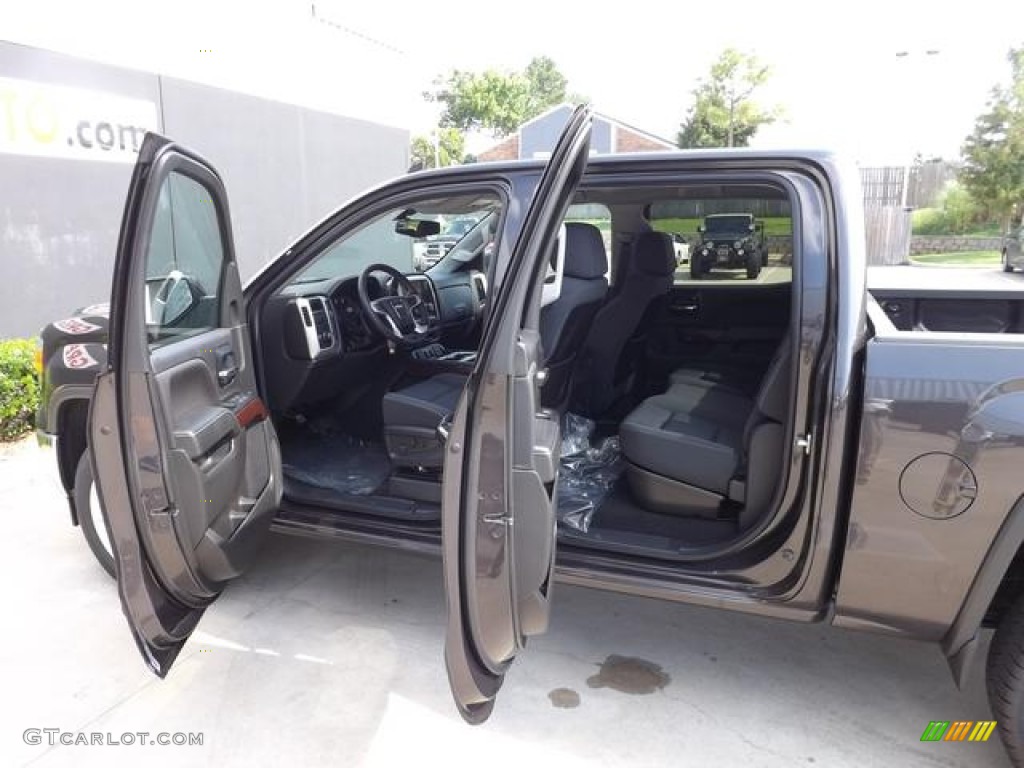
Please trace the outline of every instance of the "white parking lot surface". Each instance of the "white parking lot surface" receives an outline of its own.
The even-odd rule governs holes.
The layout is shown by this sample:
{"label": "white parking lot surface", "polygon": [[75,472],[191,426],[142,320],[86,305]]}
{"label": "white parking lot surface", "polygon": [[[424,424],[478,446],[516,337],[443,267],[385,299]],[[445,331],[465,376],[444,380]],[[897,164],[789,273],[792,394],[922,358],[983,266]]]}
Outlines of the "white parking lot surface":
{"label": "white parking lot surface", "polygon": [[[929,720],[988,720],[980,665],[965,692],[956,691],[939,651],[932,646],[560,586],[550,633],[530,645],[509,675],[492,719],[481,727],[464,726],[449,697],[442,656],[445,606],[439,561],[381,549],[273,535],[253,572],[231,586],[207,616],[166,679],[158,680],[144,667],[122,617],[114,585],[93,561],[78,530],[71,527],[51,451],[28,442],[0,448],[4,628],[0,650],[0,765],[67,766],[346,766],[549,766],[598,765],[620,766],[1007,766],[996,736],[987,744],[920,743]],[[26,743],[23,734],[30,728],[109,734],[202,732],[203,746],[64,746]],[[619,687],[644,693],[615,690],[616,676],[598,677],[600,664],[615,655],[637,659]]]}

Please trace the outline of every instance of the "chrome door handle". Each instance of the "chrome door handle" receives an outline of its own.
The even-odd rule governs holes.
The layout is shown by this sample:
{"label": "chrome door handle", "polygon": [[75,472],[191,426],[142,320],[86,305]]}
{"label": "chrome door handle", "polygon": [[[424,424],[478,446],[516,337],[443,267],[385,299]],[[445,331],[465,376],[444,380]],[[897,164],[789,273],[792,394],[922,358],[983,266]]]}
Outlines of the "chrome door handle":
{"label": "chrome door handle", "polygon": [[233,366],[228,368],[222,369],[217,371],[217,379],[220,386],[225,387],[234,381],[238,373],[238,366]]}

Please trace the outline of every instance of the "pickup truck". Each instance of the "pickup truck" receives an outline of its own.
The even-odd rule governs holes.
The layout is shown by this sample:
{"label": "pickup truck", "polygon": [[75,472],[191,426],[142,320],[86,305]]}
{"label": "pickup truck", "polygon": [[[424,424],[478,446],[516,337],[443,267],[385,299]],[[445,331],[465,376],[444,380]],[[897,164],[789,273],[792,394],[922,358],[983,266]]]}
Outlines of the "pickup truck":
{"label": "pickup truck", "polygon": [[[482,164],[411,174],[372,190],[315,225],[243,287],[239,278],[226,193],[218,172],[197,154],[154,134],[146,135],[128,193],[108,305],[89,306],[43,330],[44,394],[38,427],[52,437],[72,519],[118,581],[124,613],[146,664],[164,677],[210,602],[252,562],[268,530],[348,539],[442,555],[449,609],[445,656],[454,702],[469,723],[487,719],[504,678],[530,638],[546,631],[559,582],[797,621],[818,621],[937,644],[958,684],[976,668],[984,627],[996,627],[986,662],[992,716],[1016,766],[1024,763],[1024,604],[1020,601],[1024,567],[1024,309],[1020,297],[968,289],[866,291],[865,241],[858,170],[829,153],[808,151],[704,151],[589,157],[591,112],[576,110],[547,161]],[[785,201],[793,212],[793,262],[774,282],[679,281],[671,236],[651,231],[642,213],[649,203],[724,199]],[[470,234],[425,273],[405,275],[413,240],[431,234],[440,215],[475,217],[487,236]],[[611,213],[611,243],[578,213],[599,204]]]}

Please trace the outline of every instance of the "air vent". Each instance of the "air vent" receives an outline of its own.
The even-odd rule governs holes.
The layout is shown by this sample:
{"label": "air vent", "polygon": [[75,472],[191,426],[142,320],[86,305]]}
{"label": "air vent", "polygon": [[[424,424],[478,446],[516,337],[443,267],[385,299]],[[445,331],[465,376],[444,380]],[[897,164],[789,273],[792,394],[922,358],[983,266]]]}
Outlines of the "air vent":
{"label": "air vent", "polygon": [[311,297],[309,302],[318,343],[321,350],[329,349],[334,343],[330,320],[327,311],[325,300],[321,297]]}

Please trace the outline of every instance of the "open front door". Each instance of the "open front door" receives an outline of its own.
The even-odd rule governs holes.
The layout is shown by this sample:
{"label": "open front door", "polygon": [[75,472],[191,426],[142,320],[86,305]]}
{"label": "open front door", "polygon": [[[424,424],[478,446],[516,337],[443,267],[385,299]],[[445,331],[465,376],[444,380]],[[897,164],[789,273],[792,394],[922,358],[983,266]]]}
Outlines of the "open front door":
{"label": "open front door", "polygon": [[559,415],[540,409],[543,357],[538,329],[546,272],[559,227],[587,163],[592,119],[590,109],[582,106],[573,113],[548,162],[525,218],[484,334],[477,365],[458,404],[446,445],[443,500],[444,565],[448,603],[448,624],[445,655],[450,683],[459,710],[469,722],[481,722],[489,716],[495,697],[510,664],[529,636],[547,631],[555,551],[555,496],[560,444]]}
{"label": "open front door", "polygon": [[215,170],[198,156],[154,134],[147,134],[131,181],[117,251],[110,308],[108,365],[98,378],[90,416],[89,434],[94,473],[113,548],[122,607],[142,655],[155,673],[163,678],[204,611],[229,580],[237,576],[268,527],[281,495],[281,460],[275,433],[258,395],[224,187]]}

